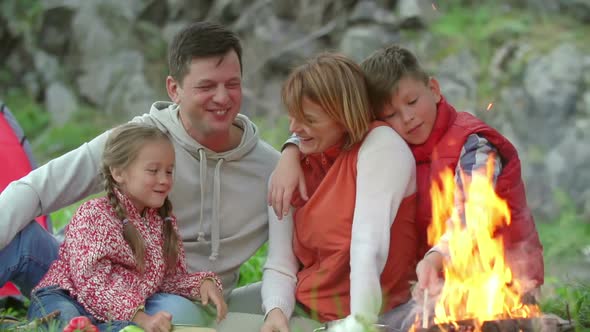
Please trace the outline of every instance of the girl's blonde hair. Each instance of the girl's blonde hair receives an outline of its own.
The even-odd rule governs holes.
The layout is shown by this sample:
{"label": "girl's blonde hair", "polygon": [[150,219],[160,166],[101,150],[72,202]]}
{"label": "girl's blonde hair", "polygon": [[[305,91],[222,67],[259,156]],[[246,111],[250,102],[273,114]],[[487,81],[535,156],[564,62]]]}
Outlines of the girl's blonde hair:
{"label": "girl's blonde hair", "polygon": [[290,115],[300,121],[307,123],[302,104],[304,97],[321,107],[327,114],[344,128],[347,134],[343,149],[346,149],[359,142],[364,138],[374,117],[370,104],[365,77],[360,67],[355,62],[340,54],[334,53],[321,53],[293,70],[282,87],[282,100]]}
{"label": "girl's blonde hair", "polygon": [[[131,222],[126,222],[127,212],[117,197],[114,190],[118,185],[112,176],[111,169],[125,169],[135,161],[141,149],[147,143],[162,140],[169,142],[172,148],[172,142],[166,134],[157,128],[149,125],[136,123],[127,123],[112,130],[105,145],[102,160],[101,171],[104,182],[104,188],[110,203],[119,218],[124,225],[123,229],[124,237],[134,253],[139,270],[143,273],[145,266],[145,243],[139,232]],[[178,258],[178,252],[177,247],[179,239],[170,220],[172,213],[172,204],[167,196],[163,205],[159,210],[159,214],[163,221],[164,247],[164,255],[167,271],[171,272],[175,270]]]}

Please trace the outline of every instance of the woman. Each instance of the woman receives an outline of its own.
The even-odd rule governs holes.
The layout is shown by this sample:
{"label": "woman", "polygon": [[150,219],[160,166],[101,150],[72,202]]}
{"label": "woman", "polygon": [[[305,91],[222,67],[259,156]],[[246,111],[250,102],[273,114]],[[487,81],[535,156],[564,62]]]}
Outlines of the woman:
{"label": "woman", "polygon": [[377,322],[379,314],[410,301],[410,280],[415,279],[416,237],[413,221],[415,212],[415,163],[410,150],[399,135],[384,123],[375,122],[369,101],[365,79],[359,65],[339,54],[325,53],[313,58],[292,72],[282,88],[282,98],[290,117],[290,130],[299,137],[299,148],[302,154],[301,164],[309,199],[305,200],[297,195],[293,200],[291,212],[280,221],[269,207],[269,255],[264,270],[262,293],[266,319],[261,331],[288,331],[288,321],[297,305],[314,319],[324,322],[352,315],[359,316],[370,322]]}

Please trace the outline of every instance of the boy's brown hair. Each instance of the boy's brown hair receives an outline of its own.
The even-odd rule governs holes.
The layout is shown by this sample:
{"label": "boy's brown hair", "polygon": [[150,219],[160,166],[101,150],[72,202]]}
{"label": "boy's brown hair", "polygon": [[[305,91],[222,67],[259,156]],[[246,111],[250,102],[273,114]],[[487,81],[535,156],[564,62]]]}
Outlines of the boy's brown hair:
{"label": "boy's brown hair", "polygon": [[346,141],[343,148],[346,149],[359,142],[364,138],[374,117],[371,107],[364,75],[360,67],[352,60],[340,54],[326,52],[309,59],[306,63],[294,69],[282,86],[282,100],[290,115],[299,120],[306,122],[302,104],[304,98],[320,106],[329,116],[340,124],[347,132]]}
{"label": "boy's brown hair", "polygon": [[408,76],[420,81],[427,83],[429,79],[429,75],[421,67],[417,58],[412,52],[398,45],[394,44],[378,50],[362,61],[361,68],[365,74],[372,106],[375,114],[379,114],[386,104],[390,102],[392,95],[396,92],[400,80]]}

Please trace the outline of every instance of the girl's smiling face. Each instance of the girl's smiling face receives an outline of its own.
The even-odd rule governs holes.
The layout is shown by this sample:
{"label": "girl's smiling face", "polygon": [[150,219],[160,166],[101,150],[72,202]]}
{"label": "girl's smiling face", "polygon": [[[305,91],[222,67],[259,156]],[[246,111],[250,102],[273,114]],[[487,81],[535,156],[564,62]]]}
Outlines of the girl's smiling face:
{"label": "girl's smiling face", "polygon": [[133,162],[123,169],[111,169],[113,178],[118,184],[120,189],[126,194],[140,213],[146,208],[160,208],[171,190],[173,185],[173,174],[175,158],[174,148],[170,142],[162,139],[148,142],[141,148]]}

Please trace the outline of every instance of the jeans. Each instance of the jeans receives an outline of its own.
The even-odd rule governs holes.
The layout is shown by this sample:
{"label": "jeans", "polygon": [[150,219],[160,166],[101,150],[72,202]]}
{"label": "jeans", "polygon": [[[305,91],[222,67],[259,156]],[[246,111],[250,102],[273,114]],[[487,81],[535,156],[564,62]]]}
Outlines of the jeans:
{"label": "jeans", "polygon": [[[57,318],[59,331],[73,318],[79,316],[85,316],[89,318],[93,324],[97,326],[100,331],[118,331],[126,326],[135,324],[129,321],[113,321],[104,323],[100,323],[79,303],[70,296],[68,291],[61,289],[57,286],[49,286],[37,290],[32,294],[30,307],[27,316],[29,320],[42,317],[56,310],[60,310],[60,314]],[[179,295],[163,293],[157,293],[147,299],[145,305],[145,312],[151,316],[160,311],[165,311],[173,315],[172,324],[188,324],[201,327],[212,326],[215,320],[216,315],[214,309],[209,309],[203,306],[199,303],[194,303],[187,299]]]}
{"label": "jeans", "polygon": [[31,297],[31,302],[28,310],[27,317],[30,320],[42,317],[54,311],[59,310],[60,314],[53,320],[49,324],[56,324],[60,332],[69,322],[73,317],[84,316],[89,318],[92,324],[98,327],[101,332],[114,331],[118,331],[130,325],[137,325],[129,321],[122,321],[100,322],[79,303],[70,296],[68,291],[61,289],[57,286],[49,286],[36,290]]}
{"label": "jeans", "polygon": [[19,289],[24,296],[29,297],[32,289],[37,285],[48,270],[50,265],[58,256],[58,244],[55,238],[41,226],[36,222],[30,222],[24,229],[20,231],[10,243],[4,248],[0,250],[0,262],[2,262],[0,269],[0,286],[9,281],[13,282]]}
{"label": "jeans", "polygon": [[[57,258],[59,245],[56,239],[36,222],[31,222],[22,230],[16,236],[6,247],[0,250],[0,286],[11,280],[20,289],[22,294],[29,297],[32,289],[37,285],[48,270],[52,262]],[[165,311],[171,313],[173,317],[172,324],[189,324],[199,326],[211,326],[215,320],[216,315],[214,306],[210,304],[206,307],[201,305],[199,301],[193,302],[179,295],[161,293],[157,293],[146,300],[146,313],[153,314],[159,311]],[[262,314],[260,289],[261,282],[234,289],[227,300],[230,311],[249,313]]]}
{"label": "jeans", "polygon": [[[216,313],[215,308],[211,301],[208,306],[203,306],[199,300],[194,302],[178,295],[163,293],[158,293],[147,299],[145,312],[152,315],[159,311],[165,311],[171,313],[173,317],[172,324],[186,324],[204,327],[213,327],[216,317]],[[232,290],[230,296],[226,299],[228,306],[228,311],[235,312],[263,315],[262,309],[261,290],[261,281]]]}
{"label": "jeans", "polygon": [[216,317],[216,313],[213,305],[204,306],[199,302],[194,302],[184,297],[178,295],[166,293],[157,293],[146,299],[145,312],[151,316],[160,311],[166,311],[172,315],[172,324],[187,324],[202,327],[210,327],[214,322]]}

